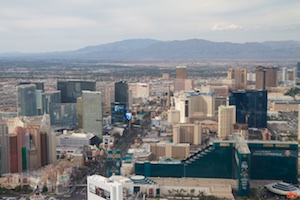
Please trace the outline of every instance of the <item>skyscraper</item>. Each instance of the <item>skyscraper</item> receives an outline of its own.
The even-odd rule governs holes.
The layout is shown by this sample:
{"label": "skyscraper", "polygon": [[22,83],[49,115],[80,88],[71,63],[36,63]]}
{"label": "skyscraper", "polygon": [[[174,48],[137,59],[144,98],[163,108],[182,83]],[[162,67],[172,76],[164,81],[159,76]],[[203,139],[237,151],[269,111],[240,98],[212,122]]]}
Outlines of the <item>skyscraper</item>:
{"label": "skyscraper", "polygon": [[33,84],[25,84],[23,85],[19,85],[15,88],[17,88],[17,104],[18,116],[36,116],[37,114],[36,94],[36,86]]}
{"label": "skyscraper", "polygon": [[77,104],[75,103],[55,103],[50,105],[50,111],[51,109],[50,115],[51,125],[55,125],[60,126],[71,128],[77,127],[78,122],[77,111]]}
{"label": "skyscraper", "polygon": [[247,69],[245,68],[229,68],[228,71],[228,79],[233,80],[234,80],[232,87],[233,90],[240,89],[247,89]]}
{"label": "skyscraper", "polygon": [[222,105],[218,107],[218,136],[221,138],[225,138],[229,136],[229,135],[233,133],[234,125],[236,121],[236,107],[234,106],[226,106]]}
{"label": "skyscraper", "polygon": [[298,106],[298,137],[297,138],[299,142],[300,140],[300,103]]}
{"label": "skyscraper", "polygon": [[300,85],[300,62],[297,63],[296,72],[296,78],[295,76],[296,81],[296,85]]}
{"label": "skyscraper", "polygon": [[253,128],[265,128],[267,125],[267,91],[265,90],[248,90],[244,91],[235,91],[231,92],[229,99],[229,105],[235,105],[236,107],[236,122],[242,124],[248,124],[248,127]]}
{"label": "skyscraper", "polygon": [[82,92],[83,90],[94,91],[96,90],[96,82],[94,81],[58,81],[57,84],[57,89],[61,91],[61,102],[64,103],[76,103],[78,97],[82,96]]}
{"label": "skyscraper", "polygon": [[10,156],[9,139],[8,128],[7,124],[0,119],[0,156],[1,160],[0,165],[0,175],[6,173],[10,173]]}
{"label": "skyscraper", "polygon": [[50,109],[52,107],[49,105],[57,103],[61,103],[61,91],[57,90],[59,91],[48,91],[43,93],[42,96],[42,105],[43,115],[44,113],[49,114],[51,113]]}
{"label": "skyscraper", "polygon": [[34,84],[36,87],[36,101],[37,115],[41,115],[42,113],[42,95],[44,91],[44,83],[42,82],[21,82],[17,85],[23,85]]}
{"label": "skyscraper", "polygon": [[288,80],[287,78],[288,78],[287,72],[287,68],[285,67],[283,67],[282,70],[282,81],[284,82]]}
{"label": "skyscraper", "polygon": [[176,79],[186,79],[187,78],[186,71],[186,66],[177,66],[176,69]]}
{"label": "skyscraper", "polygon": [[271,87],[277,87],[277,68],[273,67],[267,67],[260,66],[256,67],[256,80],[255,85],[256,83],[256,89],[259,90],[263,90],[267,89]]}
{"label": "skyscraper", "polygon": [[82,119],[83,129],[88,132],[94,133],[96,135],[100,138],[102,138],[103,118],[102,96],[101,92],[83,91],[82,96]]}
{"label": "skyscraper", "polygon": [[115,85],[115,102],[124,103],[128,106],[129,97],[128,90],[128,85],[126,81],[119,81],[121,82],[116,82]]}
{"label": "skyscraper", "polygon": [[15,133],[10,135],[10,154],[11,158],[10,160],[10,164],[11,170],[10,168],[11,173],[19,173],[23,171],[23,170],[27,170],[29,165],[28,164],[29,155],[27,153],[27,148],[29,144],[28,141],[28,134],[26,134],[26,129],[19,126],[15,128],[14,132]]}
{"label": "skyscraper", "polygon": [[[41,139],[40,127],[37,125],[28,125],[26,128],[26,133],[29,133],[30,137],[30,148],[26,148],[28,149],[30,153],[29,158],[29,169],[34,169],[38,168],[42,166],[42,148],[45,149],[45,146],[42,146]],[[47,144],[46,143],[43,139],[43,144]],[[46,137],[42,138],[45,139],[45,138]],[[48,155],[43,155],[46,156]],[[46,148],[47,150],[47,147]]]}
{"label": "skyscraper", "polygon": [[192,79],[187,79],[186,66],[177,66],[176,69],[176,76],[174,80],[174,92],[185,91],[190,91],[194,88],[193,81]]}

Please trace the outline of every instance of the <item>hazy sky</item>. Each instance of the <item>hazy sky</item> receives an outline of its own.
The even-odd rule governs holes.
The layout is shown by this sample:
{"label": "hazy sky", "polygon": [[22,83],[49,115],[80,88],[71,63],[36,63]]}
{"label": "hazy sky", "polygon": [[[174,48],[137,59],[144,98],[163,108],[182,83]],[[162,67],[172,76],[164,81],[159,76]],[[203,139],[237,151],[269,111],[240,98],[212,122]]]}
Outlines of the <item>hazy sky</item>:
{"label": "hazy sky", "polygon": [[126,39],[143,38],[148,38],[160,40],[182,40],[196,38],[214,41],[245,42],[255,42],[275,40],[300,40],[300,0],[173,0],[0,0],[0,52],[18,51],[23,52],[39,52],[73,50],[91,45],[103,44]]}

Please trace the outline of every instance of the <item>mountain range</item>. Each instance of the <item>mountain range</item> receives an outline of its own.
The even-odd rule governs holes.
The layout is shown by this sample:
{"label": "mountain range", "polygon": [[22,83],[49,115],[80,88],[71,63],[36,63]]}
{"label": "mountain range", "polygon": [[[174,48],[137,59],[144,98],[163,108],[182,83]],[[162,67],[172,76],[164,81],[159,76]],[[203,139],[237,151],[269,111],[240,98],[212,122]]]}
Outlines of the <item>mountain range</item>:
{"label": "mountain range", "polygon": [[150,39],[133,39],[93,46],[89,46],[76,50],[70,51],[43,53],[10,53],[0,54],[0,58],[10,58],[8,59],[17,58],[44,59],[75,60],[115,61],[176,61],[189,60],[189,61],[205,59],[300,59],[300,41],[282,41],[256,42],[242,43],[220,42],[215,42],[199,39],[180,40],[170,41],[161,41]]}

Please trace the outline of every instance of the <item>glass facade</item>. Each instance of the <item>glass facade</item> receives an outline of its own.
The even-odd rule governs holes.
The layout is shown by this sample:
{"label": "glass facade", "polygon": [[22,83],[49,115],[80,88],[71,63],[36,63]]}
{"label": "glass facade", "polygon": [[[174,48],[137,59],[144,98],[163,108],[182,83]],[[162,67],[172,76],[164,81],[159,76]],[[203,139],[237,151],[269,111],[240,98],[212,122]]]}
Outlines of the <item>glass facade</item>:
{"label": "glass facade", "polygon": [[76,103],[78,97],[82,96],[82,91],[85,90],[92,91],[96,91],[96,82],[94,81],[58,81],[57,84],[57,89],[61,91],[61,102],[64,103]]}
{"label": "glass facade", "polygon": [[257,142],[248,142],[247,146],[249,147],[250,152],[246,153],[241,152],[235,148],[236,145],[234,141],[224,141],[220,142],[215,142],[207,147],[191,155],[180,162],[171,163],[149,162],[135,162],[135,175],[143,175],[147,177],[170,177],[177,178],[184,177],[207,178],[222,178],[237,179],[239,195],[244,196],[249,195],[250,189],[250,179],[277,180],[281,180],[292,183],[298,183],[298,143],[278,142],[265,142],[261,141]]}
{"label": "glass facade", "polygon": [[70,127],[77,126],[78,122],[77,115],[77,104],[75,103],[58,103],[54,104],[50,104],[50,119],[51,125],[72,126]]}
{"label": "glass facade", "polygon": [[247,90],[245,91],[233,91],[230,96],[229,99],[229,105],[235,105],[236,107],[236,122],[242,124],[248,124],[248,127],[253,128],[266,128],[267,126],[267,90]]}
{"label": "glass facade", "polygon": [[128,84],[124,81],[119,82],[115,83],[115,102],[124,103],[126,103],[128,106]]}
{"label": "glass facade", "polygon": [[43,115],[44,113],[48,114],[52,113],[50,111],[50,104],[61,103],[61,92],[59,91],[52,91],[50,92],[46,92],[42,94],[42,103]]}
{"label": "glass facade", "polygon": [[286,182],[293,183],[297,183],[298,181],[297,177],[298,173],[298,144],[282,144],[278,143],[274,144],[270,143],[262,144],[251,144],[250,142],[249,146],[251,153],[251,179],[261,179],[282,180]]}
{"label": "glass facade", "polygon": [[126,123],[127,119],[126,121],[127,104],[125,103],[120,103],[116,102],[111,104],[111,111],[112,123],[118,123],[116,122],[122,123]]}
{"label": "glass facade", "polygon": [[36,86],[33,84],[24,84],[26,85],[21,85],[17,86],[17,104],[18,116],[35,116],[37,115],[37,111],[36,92]]}

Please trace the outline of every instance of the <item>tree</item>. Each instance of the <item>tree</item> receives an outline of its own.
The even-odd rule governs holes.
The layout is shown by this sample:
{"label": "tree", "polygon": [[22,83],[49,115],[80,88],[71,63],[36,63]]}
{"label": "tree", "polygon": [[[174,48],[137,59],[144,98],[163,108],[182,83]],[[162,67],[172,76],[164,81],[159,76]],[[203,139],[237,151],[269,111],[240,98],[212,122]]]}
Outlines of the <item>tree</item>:
{"label": "tree", "polygon": [[46,185],[44,185],[42,191],[43,193],[48,191],[48,187],[47,189]]}

